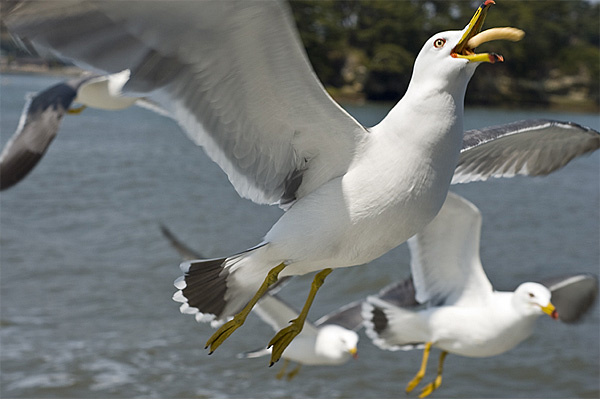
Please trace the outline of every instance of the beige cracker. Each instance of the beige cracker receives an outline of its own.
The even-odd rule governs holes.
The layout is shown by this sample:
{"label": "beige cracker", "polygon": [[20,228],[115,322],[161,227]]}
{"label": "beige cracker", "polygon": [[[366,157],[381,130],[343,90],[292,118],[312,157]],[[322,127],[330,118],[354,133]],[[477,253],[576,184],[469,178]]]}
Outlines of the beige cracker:
{"label": "beige cracker", "polygon": [[467,44],[469,48],[475,48],[483,43],[495,40],[504,40],[517,41],[521,40],[525,36],[525,32],[519,29],[511,27],[503,27],[501,28],[492,28],[479,33],[475,36],[470,39]]}

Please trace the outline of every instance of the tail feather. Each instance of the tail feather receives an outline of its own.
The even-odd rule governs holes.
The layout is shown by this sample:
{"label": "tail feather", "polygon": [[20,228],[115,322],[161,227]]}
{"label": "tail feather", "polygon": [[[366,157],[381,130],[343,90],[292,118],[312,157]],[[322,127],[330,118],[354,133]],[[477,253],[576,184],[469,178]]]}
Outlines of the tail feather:
{"label": "tail feather", "polygon": [[237,354],[237,358],[256,358],[266,356],[271,354],[271,348],[263,348],[252,351],[245,352]]}
{"label": "tail feather", "polygon": [[243,309],[262,284],[273,264],[277,265],[276,261],[272,261],[264,257],[265,242],[238,254],[223,258],[192,260],[181,263],[180,267],[184,275],[173,282],[178,291],[173,296],[174,301],[182,303],[180,311],[186,314],[194,314],[198,322],[211,322],[212,327],[217,327]]}
{"label": "tail feather", "polygon": [[176,280],[174,284],[179,290],[173,296],[173,300],[183,303],[180,309],[183,313],[199,313],[196,318],[200,321],[207,321],[217,319],[221,319],[226,305],[225,295],[227,291],[227,281],[228,271],[224,267],[228,258],[218,258],[220,259],[196,260],[181,263],[180,267],[185,275]]}
{"label": "tail feather", "polygon": [[[400,308],[375,296],[369,296],[362,306],[362,316],[364,321],[365,331],[367,335],[375,345],[382,349],[391,351],[402,350],[411,350],[423,347],[423,341],[421,334],[418,330],[424,331],[425,327],[414,312]],[[416,325],[416,332],[412,329],[412,324]]]}

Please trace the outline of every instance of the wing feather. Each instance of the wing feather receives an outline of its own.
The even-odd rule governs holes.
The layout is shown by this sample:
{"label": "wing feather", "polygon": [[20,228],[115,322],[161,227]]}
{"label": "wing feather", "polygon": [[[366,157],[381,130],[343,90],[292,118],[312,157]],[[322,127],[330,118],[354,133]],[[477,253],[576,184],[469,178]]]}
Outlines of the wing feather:
{"label": "wing feather", "polygon": [[[131,69],[131,77],[123,91],[147,92],[172,113],[192,140],[203,147],[209,156],[221,166],[240,195],[259,203],[277,203],[284,195],[288,204],[312,191],[327,181],[346,172],[354,154],[354,150],[367,131],[336,103],[327,94],[313,72],[300,41],[287,5],[278,1],[214,1],[184,2],[152,1],[148,2],[116,1],[91,2],[79,1],[23,2],[13,8],[5,19],[11,32],[38,45],[52,48],[63,56],[108,72]],[[289,192],[289,180],[302,178],[294,193]]]}
{"label": "wing feather", "polygon": [[463,299],[471,301],[484,300],[492,291],[492,287],[482,267],[479,255],[479,248],[481,224],[481,214],[475,206],[459,195],[449,192],[446,200],[440,211],[433,221],[420,232],[408,240],[411,256],[411,268],[416,294],[416,300],[420,303],[430,302],[436,305],[443,304],[455,304]]}
{"label": "wing feather", "polygon": [[516,175],[524,175],[535,176],[546,175],[564,166],[574,158],[594,151],[600,148],[600,133],[592,129],[570,122],[537,119],[539,120],[526,120],[502,125],[467,131],[464,136],[462,150],[452,183],[464,183],[474,181],[486,180],[491,177],[512,177]]}

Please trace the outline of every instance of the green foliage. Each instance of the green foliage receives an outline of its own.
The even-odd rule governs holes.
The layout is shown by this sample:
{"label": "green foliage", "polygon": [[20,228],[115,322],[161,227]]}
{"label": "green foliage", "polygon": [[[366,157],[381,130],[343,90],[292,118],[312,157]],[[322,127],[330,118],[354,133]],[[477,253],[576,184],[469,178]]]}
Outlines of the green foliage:
{"label": "green foliage", "polygon": [[[438,0],[434,1],[336,0],[313,1],[297,0],[291,2],[300,33],[316,72],[326,85],[338,88],[352,83],[343,78],[343,71],[348,69],[348,54],[362,54],[362,67],[368,71],[362,75],[361,87],[366,98],[392,100],[400,98],[404,92],[410,79],[413,62],[423,43],[432,35],[440,31],[462,29],[470,19],[479,2]],[[556,1],[517,1],[499,0],[488,14],[484,28],[509,26],[518,27],[526,32],[525,38],[519,43],[499,41],[484,44],[478,51],[492,51],[505,55],[506,62],[500,65],[482,66],[473,78],[467,99],[489,104],[550,103],[552,93],[547,92],[557,86],[563,95],[570,90],[587,91],[588,98],[598,106],[600,93],[600,4],[582,0]],[[567,81],[569,76],[577,87],[552,83],[553,79]]]}

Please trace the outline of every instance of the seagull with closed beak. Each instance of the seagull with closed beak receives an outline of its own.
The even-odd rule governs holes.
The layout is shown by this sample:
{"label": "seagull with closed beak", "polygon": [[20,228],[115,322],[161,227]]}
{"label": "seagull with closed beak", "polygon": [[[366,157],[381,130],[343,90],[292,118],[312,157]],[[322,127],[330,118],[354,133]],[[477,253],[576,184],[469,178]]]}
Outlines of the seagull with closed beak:
{"label": "seagull with closed beak", "polygon": [[[367,334],[379,348],[390,350],[424,348],[421,367],[405,389],[410,393],[424,377],[431,349],[435,346],[441,350],[436,378],[422,389],[420,397],[427,396],[440,387],[442,381],[443,363],[448,353],[469,357],[486,357],[498,355],[512,349],[532,334],[537,320],[543,313],[566,322],[575,322],[591,307],[597,295],[598,277],[587,274],[577,274],[534,282],[524,282],[514,292],[494,290],[483,269],[479,255],[481,215],[477,207],[459,195],[449,192],[443,207],[434,220],[415,236],[408,240],[411,256],[412,279],[391,285],[375,296],[369,296],[363,304],[363,317]],[[556,306],[551,300],[556,299]]]}

